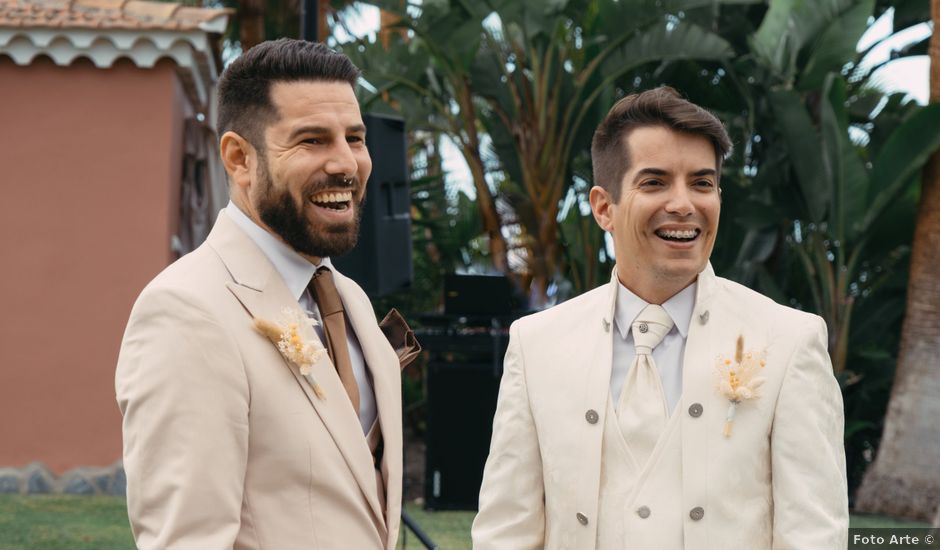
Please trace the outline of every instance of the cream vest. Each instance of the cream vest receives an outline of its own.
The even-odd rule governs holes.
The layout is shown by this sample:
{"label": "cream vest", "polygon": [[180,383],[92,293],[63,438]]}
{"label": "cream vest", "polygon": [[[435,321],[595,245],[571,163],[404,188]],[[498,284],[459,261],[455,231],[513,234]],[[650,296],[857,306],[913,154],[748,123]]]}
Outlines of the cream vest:
{"label": "cream vest", "polygon": [[[603,438],[598,514],[597,550],[670,550],[683,548],[683,528],[682,499],[681,440],[680,414],[676,411],[670,417],[646,465],[638,465],[630,451],[630,435],[622,433],[612,401],[608,399]],[[664,495],[673,495],[672,503]]]}

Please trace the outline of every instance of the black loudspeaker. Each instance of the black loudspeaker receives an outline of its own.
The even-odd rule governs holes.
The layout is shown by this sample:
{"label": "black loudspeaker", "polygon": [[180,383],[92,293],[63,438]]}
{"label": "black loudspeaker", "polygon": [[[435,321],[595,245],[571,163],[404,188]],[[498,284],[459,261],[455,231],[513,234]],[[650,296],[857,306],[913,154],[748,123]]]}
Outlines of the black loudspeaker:
{"label": "black loudspeaker", "polygon": [[494,363],[449,363],[433,362],[428,365],[427,382],[428,415],[426,441],[425,507],[434,510],[476,510],[485,462],[488,454],[492,431],[492,421],[496,409],[500,373],[494,370]]}
{"label": "black loudspeaker", "polygon": [[513,304],[512,288],[509,280],[506,276],[446,274],[444,282],[444,312],[449,315],[503,316],[510,314]]}
{"label": "black loudspeaker", "polygon": [[366,141],[373,163],[372,173],[368,181],[358,243],[350,253],[333,259],[340,272],[356,281],[370,297],[378,297],[410,286],[413,279],[409,181],[406,156],[406,138],[404,121],[400,118],[382,115],[364,114],[363,120],[367,130]]}

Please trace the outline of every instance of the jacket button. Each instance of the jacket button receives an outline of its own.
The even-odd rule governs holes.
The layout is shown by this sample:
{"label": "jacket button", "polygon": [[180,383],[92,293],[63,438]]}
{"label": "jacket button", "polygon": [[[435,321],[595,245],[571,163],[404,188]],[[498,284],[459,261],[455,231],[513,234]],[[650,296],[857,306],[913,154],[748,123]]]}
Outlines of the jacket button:
{"label": "jacket button", "polygon": [[697,418],[701,416],[703,412],[703,406],[699,403],[693,403],[688,410],[691,417]]}
{"label": "jacket button", "polygon": [[585,417],[588,423],[592,424],[596,424],[598,422],[599,416],[595,410],[591,409],[585,413]]}
{"label": "jacket button", "polygon": [[641,507],[637,509],[636,513],[640,518],[645,519],[649,517],[651,513],[649,507],[645,506],[641,506]]}
{"label": "jacket button", "polygon": [[704,509],[701,507],[695,507],[690,511],[689,515],[692,520],[697,521],[701,520],[704,516]]}
{"label": "jacket button", "polygon": [[576,514],[576,517],[579,523],[583,525],[587,525],[588,523],[588,518],[583,514],[579,512],[579,513]]}

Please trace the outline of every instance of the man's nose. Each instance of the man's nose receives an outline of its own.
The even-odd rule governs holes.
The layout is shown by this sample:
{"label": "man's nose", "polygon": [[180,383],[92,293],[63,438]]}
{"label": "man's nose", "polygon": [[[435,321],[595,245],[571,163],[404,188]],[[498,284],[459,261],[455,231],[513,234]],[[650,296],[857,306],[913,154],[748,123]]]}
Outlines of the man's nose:
{"label": "man's nose", "polygon": [[669,193],[669,197],[666,206],[666,211],[675,214],[682,216],[690,216],[694,211],[694,206],[691,199],[690,193],[686,185],[682,184],[672,186]]}
{"label": "man's nose", "polygon": [[330,156],[325,165],[325,171],[331,175],[339,175],[349,177],[355,175],[358,171],[358,163],[352,150],[347,142],[344,140],[337,143],[330,152]]}

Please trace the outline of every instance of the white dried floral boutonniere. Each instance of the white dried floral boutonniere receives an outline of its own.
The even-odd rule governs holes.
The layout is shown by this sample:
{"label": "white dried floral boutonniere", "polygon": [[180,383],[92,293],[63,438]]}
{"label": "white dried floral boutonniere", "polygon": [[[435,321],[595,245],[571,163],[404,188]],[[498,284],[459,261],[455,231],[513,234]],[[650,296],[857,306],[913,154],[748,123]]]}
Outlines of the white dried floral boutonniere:
{"label": "white dried floral boutonniere", "polygon": [[758,374],[766,366],[766,351],[744,351],[744,340],[743,335],[739,335],[736,342],[735,353],[733,359],[719,356],[716,366],[719,377],[718,391],[730,401],[723,432],[725,437],[730,437],[733,422],[737,406],[744,401],[760,397],[760,388],[766,379]]}
{"label": "white dried floral boutonniere", "polygon": [[284,323],[275,323],[258,317],[254,318],[254,327],[276,345],[281,354],[288,360],[296,365],[311,385],[316,395],[322,399],[326,397],[322,388],[313,377],[312,370],[313,365],[320,360],[327,351],[318,340],[305,340],[300,333],[301,324],[315,325],[318,321],[303,314],[297,309],[286,308],[282,311],[284,318]]}

